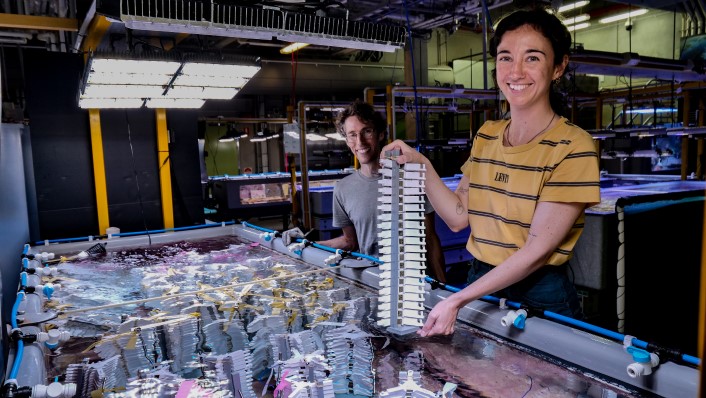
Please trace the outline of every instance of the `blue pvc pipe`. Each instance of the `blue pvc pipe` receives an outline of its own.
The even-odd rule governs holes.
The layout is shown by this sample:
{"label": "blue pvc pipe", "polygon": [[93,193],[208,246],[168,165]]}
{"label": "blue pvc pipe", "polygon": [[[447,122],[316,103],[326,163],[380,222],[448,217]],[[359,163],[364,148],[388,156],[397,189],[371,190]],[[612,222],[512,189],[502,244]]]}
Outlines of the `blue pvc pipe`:
{"label": "blue pvc pipe", "polygon": [[[375,257],[357,252],[353,252],[343,251],[343,252],[356,257],[369,260],[381,264],[385,262]],[[312,242],[312,246],[329,252],[336,253],[337,250],[340,250],[316,243]],[[296,240],[301,242],[301,239]]]}
{"label": "blue pvc pipe", "polygon": [[[543,310],[542,312],[545,318],[574,326],[615,340],[621,343],[624,342],[626,335],[616,332],[579,320],[562,315],[551,311]],[[700,359],[691,355],[681,354],[681,359],[686,363],[700,367]],[[631,344],[636,347],[644,349],[651,349],[650,344],[646,342],[633,337]],[[494,296],[486,295],[481,298],[482,300],[497,304],[499,304],[500,299]],[[507,300],[505,303],[509,308],[518,309],[522,307],[521,303]],[[445,289],[455,293],[462,289],[440,283],[439,284]],[[428,283],[439,283],[428,275],[425,279]]]}
{"label": "blue pvc pipe", "polygon": [[[343,252],[356,257],[369,260],[377,263],[381,264],[384,262],[379,259],[375,257],[361,253],[344,251]],[[243,226],[247,227],[264,232],[271,233],[276,233],[277,231],[254,225],[246,222],[242,222]],[[315,247],[328,252],[335,253],[338,249],[332,248],[327,246],[312,242],[311,246]],[[298,238],[295,240],[298,242],[302,242],[304,239]]]}
{"label": "blue pvc pipe", "polygon": [[[226,222],[209,224],[204,224],[192,226],[179,227],[167,229],[152,230],[133,232],[128,232],[116,234],[112,234],[112,236],[119,237],[151,234],[168,232],[189,230],[209,228],[235,224],[234,220]],[[36,244],[41,245],[47,243],[60,243],[82,241],[87,241],[91,237],[84,237],[56,239],[42,241],[37,241]]]}
{"label": "blue pvc pipe", "polygon": [[262,227],[246,222],[242,222],[242,225],[250,228],[264,232],[273,233],[277,232],[276,231]]}
{"label": "blue pvc pipe", "polygon": [[[8,379],[16,379],[22,359],[23,355],[24,347],[24,343],[21,339],[17,341],[17,352],[15,356],[12,368],[10,373]],[[21,303],[25,296],[25,292],[18,292],[17,297],[12,309],[11,318],[11,323],[13,330],[18,328],[17,321],[17,315],[19,308],[20,303]]]}

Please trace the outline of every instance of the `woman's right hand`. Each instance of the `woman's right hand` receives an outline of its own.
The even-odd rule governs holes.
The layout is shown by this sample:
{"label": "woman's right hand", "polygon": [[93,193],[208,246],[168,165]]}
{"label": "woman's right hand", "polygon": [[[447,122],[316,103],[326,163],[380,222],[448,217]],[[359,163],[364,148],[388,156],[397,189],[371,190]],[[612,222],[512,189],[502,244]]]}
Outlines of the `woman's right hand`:
{"label": "woman's right hand", "polygon": [[436,304],[430,312],[424,325],[417,333],[422,337],[438,335],[449,335],[453,333],[456,320],[459,311],[459,307],[452,299],[453,295]]}
{"label": "woman's right hand", "polygon": [[382,158],[388,158],[385,153],[389,151],[399,150],[401,154],[395,158],[398,164],[413,163],[424,163],[427,161],[426,157],[411,147],[401,140],[396,140],[391,143],[387,145],[382,148],[380,153]]}

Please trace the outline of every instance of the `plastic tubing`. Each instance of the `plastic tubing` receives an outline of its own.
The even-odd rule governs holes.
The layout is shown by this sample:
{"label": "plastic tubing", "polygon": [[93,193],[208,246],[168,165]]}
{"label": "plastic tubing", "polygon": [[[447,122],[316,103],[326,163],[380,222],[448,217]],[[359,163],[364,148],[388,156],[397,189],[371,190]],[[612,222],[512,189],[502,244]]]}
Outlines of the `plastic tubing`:
{"label": "plastic tubing", "polygon": [[[17,378],[17,374],[22,360],[24,348],[24,343],[21,339],[17,339],[17,350],[8,380],[12,380]],[[12,309],[11,318],[11,325],[13,329],[18,329],[17,320],[17,313],[19,309],[19,306],[25,296],[25,292],[18,292],[17,297]]]}
{"label": "plastic tubing", "polygon": [[250,228],[264,232],[272,233],[276,233],[277,231],[262,227],[246,222],[242,222],[242,225],[247,227]]}
{"label": "plastic tubing", "polygon": [[[542,313],[545,318],[574,326],[612,339],[622,343],[625,339],[626,335],[616,332],[579,320],[555,313],[551,311],[543,310]],[[648,350],[653,350],[655,346],[649,343],[633,337],[631,343],[636,347]],[[696,366],[700,366],[700,358],[681,353],[681,360],[688,364]],[[441,283],[426,275],[425,282],[438,284],[448,291],[457,292],[461,289]],[[499,304],[500,299],[494,296],[486,295],[481,298],[481,300],[497,304]],[[520,303],[507,300],[506,305],[511,308],[518,309],[523,308]]]}
{"label": "plastic tubing", "polygon": [[[179,227],[167,229],[151,230],[146,231],[130,232],[121,233],[111,235],[117,237],[126,236],[130,236],[151,234],[168,232],[189,230],[209,228],[235,224],[234,220],[226,222],[209,224],[204,224],[192,226]],[[38,241],[35,242],[36,245],[42,245],[46,243],[62,243],[89,240],[88,236],[85,237],[67,238]],[[98,236],[92,236],[95,238]]]}
{"label": "plastic tubing", "polygon": [[[356,252],[351,252],[343,251],[348,255],[354,256],[360,258],[365,259],[381,264],[384,262],[379,259],[372,256]],[[264,232],[272,233],[276,233],[277,231],[262,227],[251,224],[252,223],[242,222],[243,226]],[[335,253],[337,249],[316,243],[312,242],[311,246],[315,247],[328,252]],[[295,241],[300,242],[304,240],[298,237]]]}

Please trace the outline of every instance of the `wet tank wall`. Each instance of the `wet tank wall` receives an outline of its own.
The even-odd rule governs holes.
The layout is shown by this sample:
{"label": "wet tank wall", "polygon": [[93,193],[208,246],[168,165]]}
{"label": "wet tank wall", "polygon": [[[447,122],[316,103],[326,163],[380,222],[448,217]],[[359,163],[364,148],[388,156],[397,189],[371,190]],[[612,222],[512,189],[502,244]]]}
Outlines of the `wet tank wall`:
{"label": "wet tank wall", "polygon": [[[290,255],[279,238],[270,239],[260,231],[238,226],[190,232],[108,240],[106,253],[79,260],[71,256],[96,244],[92,242],[34,248],[43,251],[53,250],[71,260],[56,264],[56,271],[40,279],[43,284],[62,284],[49,300],[38,295],[41,312],[28,299],[20,306],[20,324],[29,324],[32,312],[39,314],[26,333],[53,329],[72,334],[54,350],[37,343],[30,344],[16,375],[19,385],[47,384],[53,380],[76,384],[78,398],[100,391],[105,396],[208,396],[398,396],[394,389],[409,374],[416,396],[446,391],[448,397],[626,397],[653,396],[655,392],[635,382],[627,383],[598,365],[604,355],[614,361],[615,345],[589,334],[539,319],[528,319],[528,331],[501,331],[498,317],[495,325],[481,329],[474,326],[498,311],[497,306],[482,302],[461,311],[463,319],[453,336],[432,338],[391,335],[376,325],[377,288],[376,269],[369,260],[343,259],[336,268],[323,263],[331,254],[309,246],[300,256]],[[658,383],[662,390],[672,382],[683,386],[673,394],[659,390],[663,396],[688,396],[690,389],[695,391],[696,373],[668,362],[654,372],[676,380]],[[568,343],[572,355],[583,357],[571,362],[546,347],[551,344],[566,352],[567,333],[577,339]],[[429,291],[428,305],[445,296],[444,291]],[[624,353],[618,365],[623,373],[631,359]]]}

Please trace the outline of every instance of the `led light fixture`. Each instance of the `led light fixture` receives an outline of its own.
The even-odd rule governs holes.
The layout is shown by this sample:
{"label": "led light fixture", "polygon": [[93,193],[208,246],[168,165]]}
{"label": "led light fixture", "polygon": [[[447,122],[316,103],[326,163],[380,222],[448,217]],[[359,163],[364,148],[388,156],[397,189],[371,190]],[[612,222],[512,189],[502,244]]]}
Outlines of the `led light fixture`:
{"label": "led light fixture", "polygon": [[341,141],[345,141],[345,138],[339,133],[329,133],[325,134],[325,136],[331,139]]}
{"label": "led light fixture", "polygon": [[589,22],[585,22],[583,23],[579,23],[575,25],[571,25],[567,26],[567,30],[571,32],[571,31],[575,31],[587,28],[591,26],[591,23]]}
{"label": "led light fixture", "polygon": [[188,56],[179,60],[163,60],[151,58],[135,59],[113,54],[93,54],[88,61],[79,97],[79,107],[84,108],[139,108],[143,106],[154,108],[200,108],[208,99],[232,99],[239,91],[260,69],[259,58],[237,58],[215,62]]}
{"label": "led light fixture", "polygon": [[294,52],[298,51],[303,48],[309,46],[309,43],[297,42],[287,45],[287,46],[280,49],[280,53],[283,54],[290,54]]}
{"label": "led light fixture", "polygon": [[599,22],[605,24],[618,21],[620,20],[627,19],[646,14],[649,11],[646,9],[640,9],[632,11],[625,13],[619,14],[604,18],[600,19]]}
{"label": "led light fixture", "polygon": [[569,25],[573,25],[588,21],[591,18],[589,14],[581,14],[574,16],[565,18],[563,21],[564,24],[568,26]]}
{"label": "led light fixture", "polygon": [[573,3],[567,4],[560,7],[559,6],[558,12],[561,13],[573,10],[577,8],[583,7],[589,4],[591,2],[589,1],[583,0],[585,1],[580,1]]}
{"label": "led light fixture", "polygon": [[629,109],[624,112],[627,114],[643,114],[666,113],[673,113],[677,112],[677,108],[671,108],[666,107],[662,108],[645,108],[633,109]]}

